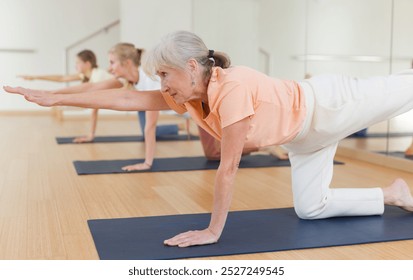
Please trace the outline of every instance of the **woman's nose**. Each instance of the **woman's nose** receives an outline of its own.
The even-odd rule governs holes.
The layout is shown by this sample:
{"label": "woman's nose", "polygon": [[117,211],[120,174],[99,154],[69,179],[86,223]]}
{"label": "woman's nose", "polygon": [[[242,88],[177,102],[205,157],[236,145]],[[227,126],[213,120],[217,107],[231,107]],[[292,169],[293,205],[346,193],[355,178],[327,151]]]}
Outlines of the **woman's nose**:
{"label": "woman's nose", "polygon": [[162,92],[166,92],[170,89],[169,88],[166,83],[162,81],[161,84],[161,90]]}

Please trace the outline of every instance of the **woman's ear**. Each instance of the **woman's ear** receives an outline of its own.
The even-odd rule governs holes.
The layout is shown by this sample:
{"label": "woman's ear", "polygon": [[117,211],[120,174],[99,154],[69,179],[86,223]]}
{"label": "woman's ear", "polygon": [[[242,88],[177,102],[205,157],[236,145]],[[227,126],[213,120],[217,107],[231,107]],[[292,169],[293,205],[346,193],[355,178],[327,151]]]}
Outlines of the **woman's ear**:
{"label": "woman's ear", "polygon": [[189,59],[191,60],[188,60],[187,64],[190,71],[193,72],[197,72],[199,66],[198,62],[194,59]]}
{"label": "woman's ear", "polygon": [[131,59],[127,59],[125,60],[124,61],[124,62],[127,67],[131,67],[135,65],[134,64],[132,60]]}

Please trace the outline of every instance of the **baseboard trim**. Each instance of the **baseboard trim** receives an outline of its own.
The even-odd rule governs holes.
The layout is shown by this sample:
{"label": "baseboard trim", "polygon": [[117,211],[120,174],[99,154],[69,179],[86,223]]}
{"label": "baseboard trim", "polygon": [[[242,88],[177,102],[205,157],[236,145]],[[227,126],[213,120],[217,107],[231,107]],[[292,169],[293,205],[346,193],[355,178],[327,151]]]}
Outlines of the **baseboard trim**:
{"label": "baseboard trim", "polygon": [[384,154],[375,153],[370,151],[339,146],[337,150],[337,155],[370,163],[381,166],[399,170],[407,172],[413,173],[413,161],[407,159],[399,158],[391,156],[388,156]]}

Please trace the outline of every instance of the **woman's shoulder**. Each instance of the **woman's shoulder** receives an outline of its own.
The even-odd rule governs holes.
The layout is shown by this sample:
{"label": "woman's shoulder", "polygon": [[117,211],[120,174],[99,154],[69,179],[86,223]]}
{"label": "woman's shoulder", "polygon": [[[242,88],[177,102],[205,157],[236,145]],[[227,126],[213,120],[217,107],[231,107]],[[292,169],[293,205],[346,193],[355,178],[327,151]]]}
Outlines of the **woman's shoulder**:
{"label": "woman's shoulder", "polygon": [[260,72],[259,71],[247,66],[231,66],[233,67],[225,68],[225,69],[218,67],[217,66],[214,72],[213,70],[212,80],[216,80],[235,81],[245,81],[246,78],[250,78],[258,76],[264,76],[266,75]]}

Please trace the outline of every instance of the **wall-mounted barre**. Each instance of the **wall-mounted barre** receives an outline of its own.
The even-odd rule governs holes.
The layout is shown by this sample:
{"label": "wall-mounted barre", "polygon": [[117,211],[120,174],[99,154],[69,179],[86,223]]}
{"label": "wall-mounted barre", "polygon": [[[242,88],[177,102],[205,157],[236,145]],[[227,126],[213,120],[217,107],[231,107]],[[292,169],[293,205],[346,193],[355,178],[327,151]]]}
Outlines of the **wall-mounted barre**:
{"label": "wall-mounted barre", "polygon": [[[303,61],[336,61],[357,62],[386,62],[390,61],[390,57],[386,56],[361,55],[325,55],[311,54],[306,55],[295,55],[290,57],[294,60]],[[392,57],[391,60],[394,61],[412,61],[413,57]]]}
{"label": "wall-mounted barre", "polygon": [[264,68],[266,69],[263,69],[265,74],[269,75],[270,70],[270,66],[271,60],[270,62],[271,56],[270,58],[270,53],[264,49],[260,47],[259,49],[259,53],[263,56],[265,61],[263,62],[265,63]]}
{"label": "wall-mounted barre", "polygon": [[106,33],[110,31],[112,28],[120,25],[120,20],[115,20],[115,21],[86,36],[73,43],[65,48],[64,58],[65,66],[65,73],[68,74],[69,72],[69,54],[70,50],[87,41],[97,36],[102,33]]}
{"label": "wall-mounted barre", "polygon": [[34,53],[37,51],[34,49],[28,49],[12,48],[0,48],[0,52],[7,52],[11,53],[9,52],[16,53]]}

